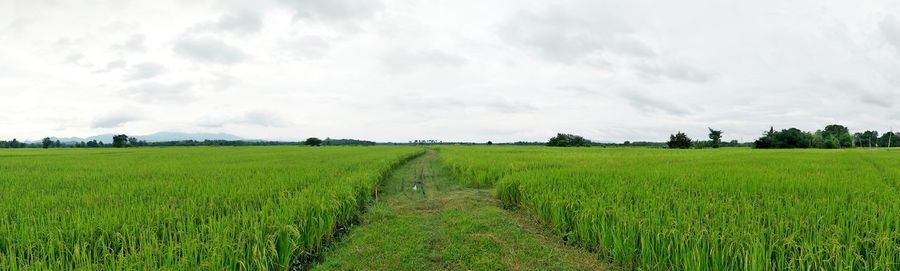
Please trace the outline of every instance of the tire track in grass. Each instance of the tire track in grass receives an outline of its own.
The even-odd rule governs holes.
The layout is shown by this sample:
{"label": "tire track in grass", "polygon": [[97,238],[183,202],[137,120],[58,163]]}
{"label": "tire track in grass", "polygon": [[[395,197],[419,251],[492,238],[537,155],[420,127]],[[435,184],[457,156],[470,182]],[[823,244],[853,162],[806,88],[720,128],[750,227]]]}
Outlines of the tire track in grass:
{"label": "tire track in grass", "polygon": [[598,270],[609,269],[595,255],[574,247],[566,246],[535,221],[526,218],[517,212],[504,210],[489,189],[473,189],[464,187],[454,180],[437,160],[438,152],[430,149],[426,154],[395,170],[382,186],[377,203],[363,216],[361,224],[350,231],[348,235],[323,253],[324,260],[313,270]]}

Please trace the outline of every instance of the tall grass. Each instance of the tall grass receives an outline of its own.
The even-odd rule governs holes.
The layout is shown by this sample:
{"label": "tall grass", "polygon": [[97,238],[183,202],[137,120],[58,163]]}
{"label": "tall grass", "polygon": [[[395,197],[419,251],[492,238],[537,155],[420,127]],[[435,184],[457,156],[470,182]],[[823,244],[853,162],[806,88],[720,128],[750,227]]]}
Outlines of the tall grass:
{"label": "tall grass", "polygon": [[347,223],[366,205],[378,183],[394,166],[423,151],[416,148],[394,147],[350,147],[308,148],[292,147],[228,147],[108,149],[6,150],[0,154],[0,270],[35,269],[63,270],[76,269],[132,269],[147,270],[170,269],[286,269],[297,256],[312,253],[331,236],[336,227]]}
{"label": "tall grass", "polygon": [[597,148],[561,149],[534,147],[451,147],[442,149],[443,160],[464,182],[474,186],[494,185],[497,196],[507,204],[520,205],[556,229],[571,242],[600,252],[627,269],[652,270],[900,270],[900,150],[766,150],[732,149],[704,150],[608,149]]}

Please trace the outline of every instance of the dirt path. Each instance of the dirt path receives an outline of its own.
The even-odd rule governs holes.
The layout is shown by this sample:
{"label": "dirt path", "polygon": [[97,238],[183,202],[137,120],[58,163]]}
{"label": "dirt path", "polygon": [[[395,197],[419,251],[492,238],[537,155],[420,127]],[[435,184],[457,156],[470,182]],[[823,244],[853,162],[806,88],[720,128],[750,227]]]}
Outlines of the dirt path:
{"label": "dirt path", "polygon": [[501,209],[498,202],[491,196],[491,190],[465,188],[460,186],[445,170],[437,160],[437,151],[430,150],[426,154],[397,169],[380,190],[378,201],[364,216],[361,223],[323,255],[324,261],[314,269],[321,270],[599,270],[606,269],[596,256],[579,249],[563,245],[556,237],[525,215]]}

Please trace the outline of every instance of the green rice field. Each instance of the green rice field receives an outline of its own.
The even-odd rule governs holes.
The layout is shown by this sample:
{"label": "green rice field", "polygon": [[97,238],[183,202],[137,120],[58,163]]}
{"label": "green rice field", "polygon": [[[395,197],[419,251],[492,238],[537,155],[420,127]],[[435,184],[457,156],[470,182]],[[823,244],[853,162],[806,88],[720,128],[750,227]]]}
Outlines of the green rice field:
{"label": "green rice field", "polygon": [[255,270],[287,269],[294,259],[309,254],[331,237],[336,227],[348,223],[367,205],[381,179],[394,167],[422,152],[422,148],[402,147],[354,147],[308,148],[290,147],[223,147],[96,149],[0,150],[0,270],[34,269],[53,270],[80,269],[113,270],[221,270],[232,269]]}
{"label": "green rice field", "polygon": [[[100,149],[20,149],[0,151],[0,270],[276,270],[307,269],[305,260],[321,256],[320,251],[338,258],[319,267],[358,266],[404,266],[413,271],[418,261],[438,269],[466,266],[492,266],[496,269],[541,270],[550,266],[599,266],[591,261],[568,265],[558,260],[584,258],[551,242],[586,252],[615,269],[630,270],[900,270],[900,149],[786,150],[760,150],[741,148],[679,150],[640,148],[562,148],[511,146],[440,146],[425,154],[425,148],[397,146],[357,147],[325,147],[273,146],[269,147],[188,147]],[[528,259],[514,257],[540,257],[515,250],[528,247],[564,256]],[[343,244],[334,237],[352,225],[349,242]],[[382,206],[374,202],[378,190],[389,191]],[[521,214],[547,230],[544,238]],[[360,223],[359,219],[372,205],[376,211]],[[465,249],[449,240],[467,240]],[[487,263],[488,255],[504,263]]]}
{"label": "green rice field", "polygon": [[615,148],[476,147],[442,147],[442,159],[467,186],[494,187],[496,196],[509,206],[520,206],[560,233],[569,242],[597,252],[623,268],[646,270],[900,270],[900,149],[801,150],[706,149],[690,150]]}

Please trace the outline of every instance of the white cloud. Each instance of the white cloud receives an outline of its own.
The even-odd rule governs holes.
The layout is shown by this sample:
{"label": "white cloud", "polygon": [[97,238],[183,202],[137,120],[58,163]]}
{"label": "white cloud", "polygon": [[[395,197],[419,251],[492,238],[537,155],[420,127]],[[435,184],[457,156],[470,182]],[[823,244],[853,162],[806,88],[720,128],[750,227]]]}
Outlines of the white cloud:
{"label": "white cloud", "polygon": [[421,50],[417,51],[401,50],[393,50],[382,57],[383,63],[389,70],[397,72],[404,72],[413,70],[420,67],[458,67],[463,65],[468,61],[464,58],[437,50]]}
{"label": "white cloud", "polygon": [[345,22],[355,20],[371,18],[383,8],[383,3],[379,0],[364,1],[342,0],[279,0],[294,11],[294,16],[298,19],[306,19],[324,22]]}
{"label": "white cloud", "polygon": [[[881,1],[849,4],[840,0],[790,1],[763,0],[745,3],[688,0],[675,2],[570,0],[554,1],[433,1],[426,4],[409,0],[303,0],[217,1],[51,1],[0,1],[0,116],[16,116],[4,119],[2,136],[39,139],[50,134],[84,136],[105,132],[109,126],[130,134],[147,134],[160,131],[226,132],[249,138],[273,139],[324,136],[403,141],[413,138],[484,141],[544,140],[555,132],[574,132],[596,140],[663,140],[678,129],[700,138],[708,127],[725,130],[727,138],[750,140],[769,127],[813,130],[835,121],[857,130],[887,130],[900,116],[893,101],[900,97],[900,12],[900,3]],[[140,116],[121,117],[123,103],[140,110]]]}
{"label": "white cloud", "polygon": [[124,96],[128,97],[140,102],[163,103],[175,103],[177,104],[190,102],[196,98],[191,91],[192,84],[188,82],[182,82],[169,84],[154,82],[145,82],[129,87],[119,92]]}
{"label": "white cloud", "polygon": [[127,109],[120,109],[115,111],[105,113],[94,117],[91,123],[91,128],[115,128],[120,127],[125,124],[131,122],[135,121],[140,119],[140,114]]}
{"label": "white cloud", "polygon": [[680,116],[689,114],[690,111],[672,102],[664,100],[668,97],[653,97],[644,95],[634,91],[622,92],[621,97],[623,98],[634,107],[646,113],[651,114],[660,113],[665,114],[678,115]]}
{"label": "white cloud", "polygon": [[165,67],[159,64],[151,62],[146,62],[138,64],[131,67],[131,73],[127,78],[133,80],[138,80],[152,78],[162,74],[166,72]]}
{"label": "white cloud", "polygon": [[602,19],[595,22],[590,21],[568,13],[559,7],[552,7],[547,10],[539,13],[521,11],[514,15],[501,26],[500,36],[507,42],[516,46],[522,46],[533,50],[542,57],[549,60],[566,63],[587,63],[605,58],[607,54],[620,54],[633,57],[652,57],[656,55],[650,47],[633,36],[633,30],[623,21],[606,13],[598,13],[594,19]]}
{"label": "white cloud", "polygon": [[879,28],[886,41],[900,52],[900,23],[895,16],[891,15],[887,15],[879,24]]}
{"label": "white cloud", "polygon": [[257,11],[245,8],[235,9],[221,15],[217,20],[210,22],[202,23],[193,27],[190,31],[214,31],[232,33],[238,35],[246,35],[258,32],[263,28],[263,16]]}
{"label": "white cloud", "polygon": [[119,44],[113,45],[113,49],[125,51],[136,52],[144,52],[146,49],[145,40],[145,36],[141,34],[132,35],[123,42]]}
{"label": "white cloud", "polygon": [[276,114],[270,112],[255,110],[234,116],[225,116],[219,115],[207,117],[198,121],[196,125],[209,128],[220,128],[229,125],[243,125],[267,127],[277,127],[285,125],[287,122],[283,118]]}
{"label": "white cloud", "polygon": [[214,38],[204,37],[195,38],[193,37],[183,37],[176,42],[174,49],[175,53],[192,60],[205,63],[230,65],[242,62],[247,56],[241,49]]}

